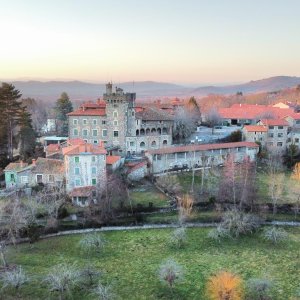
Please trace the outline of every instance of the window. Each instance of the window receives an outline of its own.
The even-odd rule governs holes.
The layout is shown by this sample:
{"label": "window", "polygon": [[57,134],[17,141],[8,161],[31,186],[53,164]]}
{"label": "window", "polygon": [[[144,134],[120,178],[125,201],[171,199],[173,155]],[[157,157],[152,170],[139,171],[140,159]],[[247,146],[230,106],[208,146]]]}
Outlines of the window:
{"label": "window", "polygon": [[130,142],[130,146],[134,146],[134,142]]}
{"label": "window", "polygon": [[269,126],[270,131],[271,130],[274,129],[274,126]]}
{"label": "window", "polygon": [[88,136],[88,130],[87,129],[83,129],[83,136]]}
{"label": "window", "polygon": [[[21,176],[21,183],[25,183],[23,184],[28,183],[28,176]],[[13,174],[12,173],[12,175],[13,175]]]}
{"label": "window", "polygon": [[102,132],[102,136],[105,137],[107,136],[107,129],[103,129]]}
{"label": "window", "polygon": [[87,119],[83,119],[83,125],[87,125]]}
{"label": "window", "polygon": [[95,197],[97,196],[97,194],[95,190],[93,191],[92,192],[92,196]]}
{"label": "window", "polygon": [[97,119],[93,119],[93,125],[97,125]]}
{"label": "window", "polygon": [[151,146],[152,147],[156,147],[156,141],[152,141]]}
{"label": "window", "polygon": [[283,133],[278,133],[278,137],[283,137]]}
{"label": "window", "polygon": [[54,183],[54,175],[49,175],[48,180],[49,182]]}
{"label": "window", "polygon": [[92,156],[92,162],[96,162],[96,156]]}
{"label": "window", "polygon": [[299,138],[295,138],[295,143],[299,143]]}
{"label": "window", "polygon": [[106,123],[106,121],[104,120],[102,120],[102,125],[105,125]]}
{"label": "window", "polygon": [[92,133],[94,137],[95,136],[98,136],[98,130],[97,129],[93,129]]}
{"label": "window", "polygon": [[273,133],[269,133],[268,136],[269,137],[273,138],[274,136],[274,134]]}
{"label": "window", "polygon": [[145,146],[145,142],[141,142],[140,145],[141,148],[144,148]]}
{"label": "window", "polygon": [[15,178],[14,174],[10,174],[10,180],[13,181],[15,180]]}
{"label": "window", "polygon": [[75,167],[74,169],[74,173],[75,175],[79,175],[80,174],[80,170],[79,167]]}
{"label": "window", "polygon": [[118,137],[118,131],[114,131],[114,133],[113,131],[114,137]]}
{"label": "window", "polygon": [[93,140],[94,145],[95,144],[98,144],[98,140]]}
{"label": "window", "polygon": [[95,175],[97,172],[97,168],[96,167],[92,167],[92,169],[91,170],[93,175]]}
{"label": "window", "polygon": [[284,146],[283,145],[283,143],[281,142],[277,142],[277,146],[280,147]]}
{"label": "window", "polygon": [[283,126],[278,126],[278,129],[283,129]]}
{"label": "window", "polygon": [[113,107],[116,108],[119,106],[116,104],[115,103]]}
{"label": "window", "polygon": [[132,116],[134,116],[134,110],[132,113]]}
{"label": "window", "polygon": [[43,181],[43,175],[42,174],[38,174],[37,173],[36,178],[37,183],[42,183]]}
{"label": "window", "polygon": [[116,111],[113,112],[113,117],[116,118],[118,117],[118,112]]}
{"label": "window", "polygon": [[299,125],[300,124],[300,120],[296,120],[296,124]]}
{"label": "window", "polygon": [[163,145],[167,145],[167,140],[163,140]]}
{"label": "window", "polygon": [[273,146],[273,142],[269,142],[268,144],[269,146]]}
{"label": "window", "polygon": [[73,125],[77,125],[78,124],[78,120],[77,119],[73,119]]}
{"label": "window", "polygon": [[79,157],[77,156],[75,157],[74,158],[75,163],[79,163]]}
{"label": "window", "polygon": [[73,131],[73,135],[76,136],[78,136],[78,129],[74,129]]}
{"label": "window", "polygon": [[114,120],[114,126],[118,126],[118,121],[116,120]]}
{"label": "window", "polygon": [[93,178],[92,181],[92,185],[96,185],[97,183],[96,178]]}
{"label": "window", "polygon": [[76,178],[75,181],[75,186],[80,186],[81,185],[81,181],[80,178]]}

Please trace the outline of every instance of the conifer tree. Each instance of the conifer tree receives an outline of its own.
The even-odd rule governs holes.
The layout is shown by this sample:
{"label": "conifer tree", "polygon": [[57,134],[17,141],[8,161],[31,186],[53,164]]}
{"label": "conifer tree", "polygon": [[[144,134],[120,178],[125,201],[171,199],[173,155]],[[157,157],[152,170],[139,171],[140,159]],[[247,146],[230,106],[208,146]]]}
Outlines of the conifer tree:
{"label": "conifer tree", "polygon": [[21,108],[21,102],[17,100],[21,97],[21,93],[11,84],[6,83],[2,83],[0,90],[0,109],[1,113],[0,124],[0,137],[1,141],[0,152],[2,155],[7,157],[7,159],[12,160],[13,158],[14,138],[15,134],[15,129],[19,122],[19,115]]}
{"label": "conifer tree", "polygon": [[68,136],[68,119],[67,114],[73,111],[73,108],[72,103],[69,98],[69,97],[66,92],[63,92],[60,97],[56,102],[55,111],[56,111],[56,115],[58,122],[58,134],[62,136]]}

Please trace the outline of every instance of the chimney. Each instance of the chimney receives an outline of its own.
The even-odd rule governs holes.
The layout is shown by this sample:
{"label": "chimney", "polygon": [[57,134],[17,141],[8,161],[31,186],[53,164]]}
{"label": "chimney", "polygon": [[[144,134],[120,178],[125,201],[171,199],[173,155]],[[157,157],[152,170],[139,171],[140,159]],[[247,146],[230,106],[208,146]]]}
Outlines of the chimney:
{"label": "chimney", "polygon": [[32,165],[35,166],[36,164],[36,159],[32,159]]}

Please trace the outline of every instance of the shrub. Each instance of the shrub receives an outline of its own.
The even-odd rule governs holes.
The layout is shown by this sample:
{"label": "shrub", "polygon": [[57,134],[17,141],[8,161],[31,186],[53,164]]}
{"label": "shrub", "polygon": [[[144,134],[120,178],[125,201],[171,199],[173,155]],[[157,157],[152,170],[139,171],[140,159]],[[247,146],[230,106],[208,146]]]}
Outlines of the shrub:
{"label": "shrub", "polygon": [[96,269],[92,266],[91,265],[87,265],[87,266],[83,268],[80,272],[80,277],[87,279],[84,281],[86,282],[90,285],[93,285],[94,281],[97,277],[101,276],[101,272]]}
{"label": "shrub", "polygon": [[233,210],[227,211],[224,215],[220,226],[224,229],[228,231],[228,232],[232,237],[237,238],[241,235],[244,235],[249,234],[256,230],[260,225],[259,219],[256,216],[249,214],[244,213],[235,209]]}
{"label": "shrub", "polygon": [[51,291],[58,292],[60,296],[60,299],[62,299],[65,293],[70,294],[73,287],[77,285],[79,281],[80,275],[75,264],[71,265],[69,265],[65,263],[61,263],[52,267],[52,268],[48,274],[45,279],[46,283],[48,283],[49,289]]}
{"label": "shrub", "polygon": [[161,281],[162,282],[166,284],[172,289],[175,283],[183,279],[183,272],[182,267],[173,260],[172,259],[168,259],[168,260],[160,265],[159,272],[159,277]]}
{"label": "shrub", "polygon": [[27,282],[29,281],[29,280],[27,276],[23,270],[21,266],[12,270],[4,272],[2,275],[1,280],[3,284],[3,288],[10,287],[12,287],[16,289],[17,290],[23,285]]}
{"label": "shrub", "polygon": [[186,233],[186,229],[183,227],[181,227],[176,229],[171,233],[170,240],[170,244],[175,247],[177,248],[181,248],[185,245],[187,238]]}
{"label": "shrub", "polygon": [[211,277],[208,282],[207,289],[207,295],[210,300],[239,300],[243,299],[242,282],[241,278],[240,277],[229,272],[220,272],[220,273]]}
{"label": "shrub", "polygon": [[231,237],[230,234],[227,229],[224,228],[220,225],[215,228],[210,230],[208,234],[208,236],[209,238],[219,242],[221,242],[221,240],[226,238]]}
{"label": "shrub", "polygon": [[270,296],[270,291],[272,287],[272,283],[269,280],[265,279],[253,278],[248,280],[246,284],[247,294],[247,299],[252,300],[263,300],[272,299],[268,296]]}
{"label": "shrub", "polygon": [[271,242],[275,244],[286,240],[288,239],[288,234],[284,229],[273,227],[269,228],[265,228],[264,232],[263,233],[263,238],[266,240]]}
{"label": "shrub", "polygon": [[102,235],[100,234],[92,233],[94,234],[90,234],[86,235],[80,240],[79,245],[84,251],[88,252],[92,252],[94,251],[100,253],[103,249],[106,243],[106,241]]}
{"label": "shrub", "polygon": [[113,299],[114,297],[113,290],[112,292],[112,287],[109,285],[102,285],[100,282],[96,288],[95,287],[93,294],[98,298],[96,299],[102,300],[106,300]]}

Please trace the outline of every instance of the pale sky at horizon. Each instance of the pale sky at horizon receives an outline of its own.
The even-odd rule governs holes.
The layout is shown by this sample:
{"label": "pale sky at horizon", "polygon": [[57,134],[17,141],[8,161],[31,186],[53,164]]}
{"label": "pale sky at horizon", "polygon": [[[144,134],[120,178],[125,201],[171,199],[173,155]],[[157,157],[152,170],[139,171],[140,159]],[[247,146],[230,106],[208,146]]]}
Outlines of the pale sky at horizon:
{"label": "pale sky at horizon", "polygon": [[300,19],[298,15],[300,8],[300,1],[294,0],[238,0],[188,0],[184,1],[158,0],[145,1],[131,0],[53,0],[49,1],[27,0],[0,0],[0,22],[1,34],[0,57],[0,79],[45,79],[82,80],[100,82],[111,80],[115,82],[151,80],[186,84],[190,83],[207,84],[242,82],[279,75],[300,76]]}

